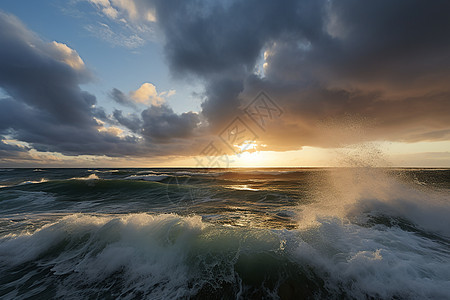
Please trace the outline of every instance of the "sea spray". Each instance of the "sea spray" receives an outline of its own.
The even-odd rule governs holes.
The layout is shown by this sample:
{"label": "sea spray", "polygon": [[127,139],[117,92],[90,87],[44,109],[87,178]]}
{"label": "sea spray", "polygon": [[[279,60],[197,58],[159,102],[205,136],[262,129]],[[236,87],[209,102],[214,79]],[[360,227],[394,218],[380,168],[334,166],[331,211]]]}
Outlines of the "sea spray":
{"label": "sea spray", "polygon": [[[39,184],[13,185],[0,189],[0,296],[5,299],[44,298],[220,298],[319,299],[324,298],[445,299],[450,292],[450,241],[445,229],[448,209],[450,170],[429,170],[358,168],[324,169],[309,169],[199,170],[193,169],[121,169],[116,172],[101,171],[101,180],[75,180],[71,178],[88,178],[93,172],[83,169],[66,169],[44,170],[47,181]],[[24,169],[0,173],[0,179],[7,182],[39,181],[43,173]],[[181,184],[171,190],[177,197],[167,201],[167,187],[179,173],[191,179],[187,185]],[[188,209],[175,201],[191,188],[198,190]],[[126,180],[130,175],[166,175],[170,177],[160,181]]]}

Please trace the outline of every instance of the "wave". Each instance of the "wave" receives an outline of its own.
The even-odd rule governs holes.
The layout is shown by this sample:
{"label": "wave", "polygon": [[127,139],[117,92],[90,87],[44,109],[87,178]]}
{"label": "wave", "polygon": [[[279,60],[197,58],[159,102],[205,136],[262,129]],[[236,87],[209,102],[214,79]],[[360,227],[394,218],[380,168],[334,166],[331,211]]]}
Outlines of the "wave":
{"label": "wave", "polygon": [[0,201],[0,205],[2,212],[2,217],[5,217],[5,213],[16,213],[19,211],[27,211],[28,213],[35,212],[37,208],[43,209],[42,208],[43,205],[48,205],[56,199],[54,196],[45,192],[39,191],[29,192],[31,191],[15,191],[14,193],[9,195],[9,197],[5,197]]}
{"label": "wave", "polygon": [[194,176],[211,177],[216,177],[221,176],[227,173],[228,172],[197,172],[181,171],[177,171],[179,172],[175,172],[174,175],[179,176]]}
{"label": "wave", "polygon": [[384,170],[369,168],[359,169],[341,169],[328,173],[326,183],[320,183],[327,188],[318,190],[312,203],[306,206],[299,207],[300,213],[299,223],[302,227],[313,225],[319,217],[336,217],[341,219],[345,218],[354,222],[365,222],[369,218],[380,216],[385,216],[407,220],[420,229],[450,237],[450,227],[447,220],[450,213],[450,206],[448,193],[442,194],[431,189],[420,190],[412,184],[403,182],[387,174]]}
{"label": "wave", "polygon": [[[340,293],[342,287],[350,298],[361,299],[368,298],[395,299],[439,299],[447,297],[450,291],[450,265],[449,260],[448,241],[430,239],[401,229],[397,227],[388,227],[379,225],[368,228],[344,222],[340,219],[327,218],[320,220],[320,226],[301,232],[305,239],[299,243],[294,255],[298,260],[315,266],[331,294],[335,295]],[[311,242],[311,235],[315,238]]]}
{"label": "wave", "polygon": [[[10,234],[0,239],[0,271],[30,275],[8,277],[3,280],[12,290],[0,290],[6,298],[32,296],[39,292],[38,286],[56,286],[55,297],[97,297],[144,298],[226,297],[230,298],[269,297],[286,297],[294,295],[303,295],[307,298],[343,297],[348,298],[390,298],[411,299],[446,298],[450,291],[450,269],[448,244],[423,237],[396,227],[379,226],[363,227],[335,218],[326,218],[319,220],[319,226],[298,230],[272,230],[241,228],[208,224],[199,216],[182,217],[174,214],[132,214],[119,216],[75,214],[66,216],[46,225],[32,233]],[[21,288],[31,276],[35,276],[41,285],[29,286],[29,290]]]}
{"label": "wave", "polygon": [[146,170],[142,170],[144,171],[139,171],[135,173],[137,174],[160,174],[162,173],[158,171]]}
{"label": "wave", "polygon": [[40,180],[30,180],[21,182],[17,184],[1,185],[0,184],[0,188],[21,187],[20,186],[35,184],[39,184],[49,182],[49,180],[45,178],[41,178]]}
{"label": "wave", "polygon": [[75,177],[68,179],[71,180],[99,180],[100,178],[95,174],[91,174],[85,177]]}
{"label": "wave", "polygon": [[[414,183],[413,177],[391,176],[391,170],[364,168],[347,168],[306,175],[289,174],[285,177],[299,177],[298,181],[280,183],[272,177],[255,176],[263,181],[257,184],[249,183],[255,178],[237,173],[231,184],[228,179],[204,177],[185,174],[180,181],[169,181],[178,178],[167,170],[144,174],[128,171],[119,176],[106,174],[99,180],[90,176],[53,180],[38,185],[28,184],[16,189],[2,189],[0,205],[3,213],[0,219],[0,297],[9,299],[38,297],[55,298],[71,297],[88,298],[296,298],[405,299],[445,299],[450,293],[450,230],[448,224],[450,209],[448,190],[434,188],[432,184],[422,185]],[[84,172],[75,173],[71,171],[61,177],[86,176]],[[263,221],[277,216],[285,221],[276,223]],[[251,187],[260,189],[252,192],[232,191]],[[430,178],[445,180],[447,173]],[[182,196],[189,194],[193,201],[183,201]],[[33,215],[38,221],[27,219],[25,214]],[[178,208],[179,215],[161,212],[172,212]],[[129,212],[154,211],[150,214]],[[186,209],[180,207],[184,203],[190,204]]]}
{"label": "wave", "polygon": [[149,174],[145,175],[132,175],[125,178],[123,179],[128,180],[137,180],[154,181],[161,181],[169,177],[170,177],[170,175],[164,174],[156,175],[152,174]]}
{"label": "wave", "polygon": [[87,170],[90,172],[101,173],[118,173],[122,171],[114,169],[112,170],[89,170],[91,169]]}
{"label": "wave", "polygon": [[44,178],[39,179],[41,180],[29,181],[25,181],[21,183],[18,184],[18,186],[23,185],[32,184],[36,184],[48,182],[48,179]]}
{"label": "wave", "polygon": [[283,175],[297,173],[302,171],[300,170],[293,170],[289,171],[285,170],[242,170],[240,169],[237,173],[249,174],[260,175]]}

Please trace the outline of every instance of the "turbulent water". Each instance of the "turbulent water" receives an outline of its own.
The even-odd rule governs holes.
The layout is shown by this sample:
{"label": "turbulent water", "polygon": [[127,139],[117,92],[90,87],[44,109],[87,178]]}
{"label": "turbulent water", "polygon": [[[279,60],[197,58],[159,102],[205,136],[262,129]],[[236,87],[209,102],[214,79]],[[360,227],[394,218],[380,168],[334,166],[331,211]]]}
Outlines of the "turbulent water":
{"label": "turbulent water", "polygon": [[182,298],[211,299],[450,299],[450,169],[395,169],[343,168],[337,169],[84,169],[0,169],[0,299],[51,298],[77,299],[81,298],[164,299]]}

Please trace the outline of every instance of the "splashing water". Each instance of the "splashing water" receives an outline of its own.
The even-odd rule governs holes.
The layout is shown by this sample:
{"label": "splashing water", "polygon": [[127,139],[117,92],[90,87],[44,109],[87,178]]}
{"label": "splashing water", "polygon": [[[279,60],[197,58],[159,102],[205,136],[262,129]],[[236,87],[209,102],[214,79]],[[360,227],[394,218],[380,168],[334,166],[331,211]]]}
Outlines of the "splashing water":
{"label": "splashing water", "polygon": [[[95,170],[102,176],[93,181],[92,171],[82,169],[16,170],[0,173],[0,180],[7,186],[0,190],[0,296],[5,299],[78,297],[87,298],[252,298],[295,299],[348,298],[446,299],[450,293],[450,209],[450,170],[358,168],[331,169],[256,169],[252,170],[144,169]],[[38,181],[43,175],[48,181],[37,184],[16,185],[24,181]],[[188,204],[181,200],[187,191],[196,196]],[[131,180],[147,174],[153,180]],[[181,174],[185,180],[181,183],[171,179]],[[167,188],[177,183],[177,189]]]}

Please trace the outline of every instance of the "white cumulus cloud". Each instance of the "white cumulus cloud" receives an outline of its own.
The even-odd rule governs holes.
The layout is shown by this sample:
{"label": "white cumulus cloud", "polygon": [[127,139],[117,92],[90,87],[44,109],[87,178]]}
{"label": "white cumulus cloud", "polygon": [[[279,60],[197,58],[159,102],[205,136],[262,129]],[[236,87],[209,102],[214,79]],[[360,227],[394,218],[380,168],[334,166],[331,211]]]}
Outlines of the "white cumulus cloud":
{"label": "white cumulus cloud", "polygon": [[158,94],[156,88],[153,84],[149,83],[143,83],[140,88],[135,91],[131,92],[130,95],[131,99],[137,103],[145,104],[150,105],[159,106],[164,103],[164,98],[162,97],[165,93]]}

